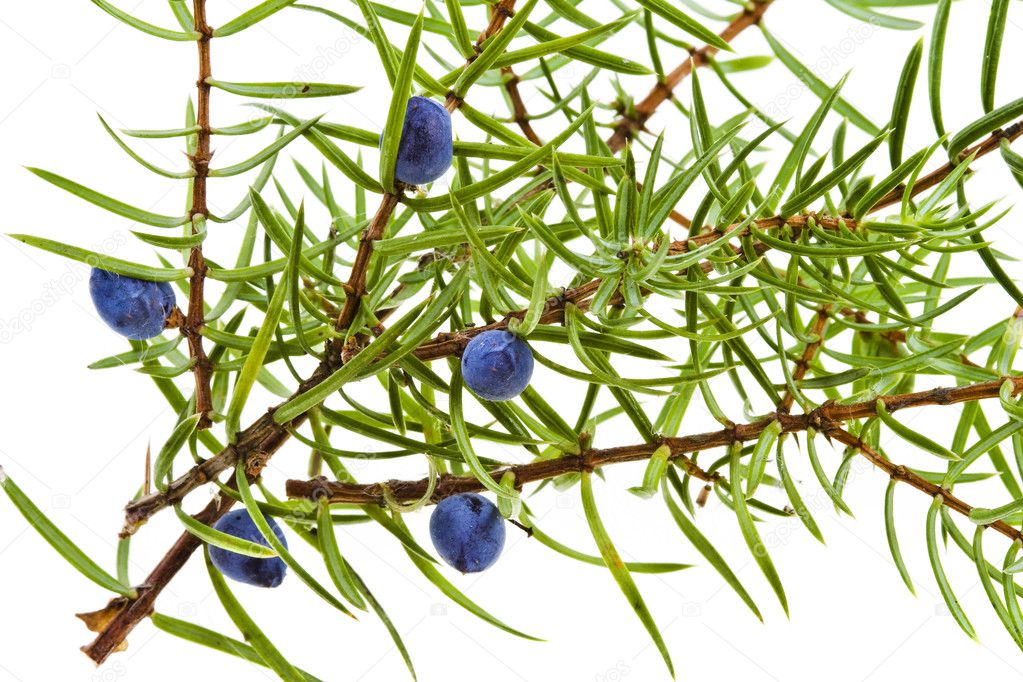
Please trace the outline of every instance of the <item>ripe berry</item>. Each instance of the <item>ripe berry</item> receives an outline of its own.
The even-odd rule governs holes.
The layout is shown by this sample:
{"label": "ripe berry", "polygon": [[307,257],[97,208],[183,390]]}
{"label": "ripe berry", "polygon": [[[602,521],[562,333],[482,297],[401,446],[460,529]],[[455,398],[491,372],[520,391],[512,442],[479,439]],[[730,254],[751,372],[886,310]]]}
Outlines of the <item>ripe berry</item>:
{"label": "ripe berry", "polygon": [[468,344],[462,356],[461,366],[465,384],[479,397],[492,401],[502,401],[511,399],[519,395],[528,385],[532,375],[534,363],[532,352],[527,343],[510,332],[502,330],[490,330],[475,336]]}
{"label": "ripe berry", "polygon": [[144,340],[157,336],[163,331],[167,319],[175,305],[175,295],[168,282],[154,282],[117,274],[93,267],[90,279],[90,292],[95,306],[102,320],[117,333],[134,340]]}
{"label": "ripe berry", "polygon": [[[223,575],[236,581],[255,586],[271,588],[280,585],[286,574],[286,565],[280,557],[261,558],[244,555],[210,545],[208,551],[213,564]],[[265,546],[269,545],[254,523],[247,510],[241,509],[230,512],[221,518],[213,527],[217,530]],[[272,518],[264,516],[277,538],[287,547],[287,542],[282,530]]]}
{"label": "ripe berry", "polygon": [[437,505],[432,514],[430,522],[431,539],[438,553],[445,562],[463,573],[473,573],[485,570],[495,562],[502,551],[505,540],[505,528],[503,520],[495,504],[478,494],[466,493],[445,498]]}
{"label": "ripe berry", "polygon": [[451,167],[453,155],[453,143],[451,117],[446,108],[434,100],[419,96],[413,96],[408,102],[396,161],[395,174],[396,179],[406,184],[415,185],[424,184],[438,179]]}

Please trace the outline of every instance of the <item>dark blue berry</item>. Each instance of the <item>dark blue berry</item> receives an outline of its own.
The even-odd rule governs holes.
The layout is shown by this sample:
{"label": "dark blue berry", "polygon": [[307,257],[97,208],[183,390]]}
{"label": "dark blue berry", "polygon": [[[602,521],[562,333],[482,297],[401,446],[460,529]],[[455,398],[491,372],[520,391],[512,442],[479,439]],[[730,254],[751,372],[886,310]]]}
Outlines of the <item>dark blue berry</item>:
{"label": "dark blue berry", "polygon": [[434,100],[419,96],[413,96],[408,102],[396,161],[395,174],[396,179],[406,184],[417,185],[428,183],[440,178],[451,167],[453,155],[453,143],[451,117],[446,108]]}
{"label": "dark blue berry", "polygon": [[102,320],[117,333],[134,340],[144,340],[157,336],[163,331],[167,319],[175,305],[175,295],[168,282],[154,282],[117,274],[93,267],[90,279],[90,293],[95,306]]}
{"label": "dark blue berry", "polygon": [[485,570],[497,560],[503,548],[506,534],[504,522],[495,504],[478,494],[466,493],[445,498],[437,505],[432,514],[430,522],[430,533],[435,548],[443,560],[451,566],[464,573],[473,573]]}
{"label": "dark blue berry", "polygon": [[[209,553],[212,563],[223,575],[236,581],[255,586],[270,588],[280,585],[286,574],[286,565],[280,557],[263,558],[251,557],[210,545]],[[256,527],[246,508],[227,513],[215,524],[214,528],[230,535],[257,543],[264,546],[270,546]],[[277,538],[287,547],[287,542],[282,530],[272,518],[264,516]]]}
{"label": "dark blue berry", "polygon": [[519,395],[528,385],[532,375],[534,363],[532,352],[527,343],[510,332],[502,330],[490,330],[477,335],[468,344],[462,356],[461,366],[465,384],[479,397],[492,401],[509,400]]}

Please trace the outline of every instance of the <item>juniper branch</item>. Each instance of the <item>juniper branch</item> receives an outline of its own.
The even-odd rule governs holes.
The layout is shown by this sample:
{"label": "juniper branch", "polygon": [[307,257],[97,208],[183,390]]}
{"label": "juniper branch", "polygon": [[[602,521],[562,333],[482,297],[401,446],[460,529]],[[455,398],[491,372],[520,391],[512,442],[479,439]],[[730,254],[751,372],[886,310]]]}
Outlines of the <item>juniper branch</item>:
{"label": "juniper branch", "polygon": [[[131,533],[152,514],[175,503],[208,480],[202,467],[220,474],[233,463],[237,454],[228,449],[185,474],[169,486],[168,490],[174,489],[172,495],[156,493],[133,502],[126,507],[127,519],[124,532]],[[460,354],[471,338],[484,331],[506,328],[511,319],[524,317],[526,310],[509,313],[504,319],[487,325],[467,328],[458,332],[442,333],[421,345],[415,352],[417,358],[428,361]],[[600,279],[595,279],[567,290],[560,296],[550,298],[546,302],[540,321],[546,324],[563,321],[565,303],[572,303],[584,311],[600,284]],[[785,226],[799,230],[812,218],[824,229],[837,229],[841,223],[854,230],[859,223],[849,218],[838,218],[811,212],[787,217],[775,216],[754,221],[759,229],[775,229]],[[725,236],[740,237],[749,233],[747,228],[739,231],[739,223],[724,229],[709,227],[697,235],[670,244],[671,253],[683,253],[693,248],[719,240]],[[1015,140],[1023,131],[1023,120],[1001,130],[966,151],[967,157],[975,152],[978,158],[996,149],[1001,139]],[[952,172],[954,166],[947,164],[929,174],[932,186]],[[883,199],[869,210],[874,212],[891,204]],[[925,189],[917,182],[912,189],[912,195],[916,196]],[[860,313],[843,308],[842,315],[857,317]],[[699,265],[707,273],[712,269],[712,265],[706,261]],[[764,253],[768,247],[757,242],[758,253]],[[896,340],[899,332],[894,332]]]}
{"label": "juniper branch", "polygon": [[[663,102],[674,97],[674,89],[691,73],[692,69],[708,64],[708,58],[719,52],[716,47],[706,45],[691,52],[690,57],[665,76],[663,81],[658,81],[643,100],[635,106],[634,112],[622,116],[615,125],[613,134],[605,141],[612,151],[617,151],[623,148],[636,132],[644,129],[645,125]],[[719,34],[724,41],[730,42],[746,29],[757,24],[774,0],[753,0]]]}
{"label": "juniper branch", "polygon": [[[244,466],[251,479],[257,478],[271,457],[287,440],[291,431],[305,422],[305,413],[285,424],[278,424],[273,417],[274,408],[238,435],[236,441],[214,457],[198,465],[169,485],[166,491],[145,496],[128,506],[123,536],[130,535],[153,513],[181,501],[191,491],[216,477],[232,466]],[[115,600],[116,614],[90,645],[82,650],[98,664],[103,662],[123,641],[139,621],[150,614],[157,596],[201,543],[186,531],[168,552],[139,589],[139,597],[134,600]],[[364,292],[366,272],[373,249],[373,243],[381,237],[398,201],[398,195],[385,194],[377,212],[363,234],[347,283],[348,296],[336,322],[337,330],[347,330],[353,321]],[[317,385],[333,374],[343,363],[342,344],[336,338],[328,343],[328,351],[314,373],[300,386],[294,395],[298,395]],[[220,492],[196,519],[208,524],[214,522],[233,505],[234,499]]]}
{"label": "juniper branch", "polygon": [[[256,479],[271,457],[287,439],[291,431],[306,420],[305,413],[286,424],[277,424],[273,417],[273,409],[242,432],[234,443],[209,460],[197,466],[168,486],[169,494],[159,493],[144,497],[129,505],[122,535],[130,535],[153,513],[181,501],[188,493],[233,466],[244,464],[250,477]],[[134,600],[122,600],[112,606],[116,612],[92,643],[82,649],[98,665],[121,645],[140,620],[152,613],[155,599],[201,543],[186,531],[164,557],[147,579],[145,587]],[[348,330],[355,317],[365,289],[365,278],[374,243],[382,236],[400,196],[394,194],[385,194],[374,218],[363,234],[345,289],[347,297],[336,322],[337,330]],[[342,344],[333,339],[328,345],[328,351],[314,373],[301,385],[294,395],[300,395],[333,374],[344,362]],[[498,32],[513,13],[514,0],[502,0],[492,11],[491,22],[478,39],[477,46]],[[200,56],[205,55],[205,78],[200,79],[208,100],[209,54],[208,41],[213,32],[205,23],[204,0],[195,0],[196,25],[205,27],[206,49],[200,48]],[[233,505],[233,499],[220,492],[199,516],[210,513],[209,523],[213,522]],[[449,110],[457,106],[456,100],[449,96],[447,104]],[[208,157],[209,128],[207,108],[207,153]]]}
{"label": "juniper branch", "polygon": [[[210,99],[211,87],[207,81],[212,78],[211,49],[212,28],[207,24],[205,0],[193,0],[194,27],[200,38],[196,41],[198,48],[199,76],[197,80],[196,149],[190,160],[195,174],[192,180],[192,194],[189,215],[193,235],[200,229],[205,229],[205,221],[209,215],[207,203],[207,182],[212,154],[211,149]],[[201,331],[204,324],[205,306],[204,287],[207,270],[201,242],[191,248],[188,262],[193,274],[189,281],[188,310],[184,320],[180,321],[180,330],[188,343],[195,383],[196,412],[200,415],[197,428],[206,429],[212,425],[211,364],[204,350]]]}
{"label": "juniper branch", "polygon": [[[497,480],[510,471],[519,485],[615,463],[647,459],[659,445],[668,445],[673,460],[696,478],[713,484],[722,481],[719,474],[701,469],[686,453],[754,439],[774,420],[788,433],[815,429],[851,446],[892,475],[931,495],[958,512],[968,514],[971,507],[940,488],[890,462],[840,426],[846,422],[875,414],[874,401],[847,405],[828,402],[802,415],[789,415],[794,398],[786,392],[773,415],[749,424],[732,425],[717,432],[659,439],[652,443],[604,449],[587,448],[580,454],[495,469],[491,475]],[[128,506],[125,531],[130,534],[154,512],[181,501],[189,492],[234,466],[244,466],[249,478],[257,478],[268,460],[306,418],[303,414],[286,424],[276,424],[273,408],[240,434],[236,442],[170,484],[165,492],[148,496]],[[186,532],[138,589],[139,598],[112,602],[111,619],[85,652],[99,663],[120,646],[133,626],[152,611],[154,600],[200,543]],[[191,215],[195,232],[195,219],[207,216],[205,192],[209,158],[209,28],[206,24],[203,0],[194,0],[200,57],[198,146],[192,162],[196,169]],[[362,485],[315,480],[287,482],[290,497],[311,497],[326,494],[331,501],[382,505],[385,490],[397,501],[414,501],[424,494],[428,481],[399,481]],[[351,332],[366,290],[366,274],[375,241],[381,237],[400,196],[386,193],[375,217],[361,239],[347,284],[345,300],[335,322],[337,331]],[[195,366],[197,410],[208,420],[209,368],[198,332],[202,324],[205,265],[200,247],[189,256],[193,269],[188,318],[181,331],[187,336]],[[715,50],[704,46],[658,84],[636,108],[635,116],[619,121],[607,145],[617,151],[647,121],[693,68],[704,65]],[[1023,377],[1007,377],[997,381],[882,397],[888,411],[997,397],[1002,381],[1012,381],[1014,396],[1023,391]],[[526,313],[519,310],[490,325],[441,334],[421,345],[414,354],[424,361],[458,355],[471,337],[485,330],[506,327],[509,321]],[[546,300],[540,321],[547,324],[561,321],[568,303],[585,310],[601,281],[592,280]],[[760,229],[792,228],[796,235],[812,219],[826,229],[858,226],[850,219],[814,214],[765,218],[755,222]],[[299,395],[325,380],[343,365],[347,350],[342,342],[330,341],[322,363],[293,395]],[[758,22],[772,0],[756,0],[721,33],[727,41]],[[514,0],[502,0],[493,7],[489,26],[478,36],[477,47],[500,30],[514,11]],[[482,488],[475,477],[445,476],[439,481],[433,501],[455,493]],[[671,253],[681,253],[721,239],[729,230],[708,228],[692,237],[671,244]],[[1012,140],[1023,132],[1022,121],[995,133],[963,154],[983,155],[997,148],[1000,139]],[[221,492],[196,518],[211,524],[232,505],[233,499]],[[913,195],[935,186],[955,168],[948,163],[914,184]],[[807,345],[794,372],[801,379],[821,346],[819,341]],[[540,138],[527,132],[529,117],[514,104],[517,82],[508,88],[519,127],[537,145]],[[810,330],[820,338],[829,319],[837,314],[828,305],[820,308]],[[905,189],[900,187],[871,208],[877,210],[900,200]],[[461,102],[450,92],[445,105],[454,111]],[[843,308],[838,313],[861,320],[862,313]],[[706,260],[697,267],[709,272],[711,265]],[[757,254],[767,251],[766,244],[756,244]],[[199,376],[205,376],[205,399]],[[197,338],[198,349],[193,347],[191,334]]]}
{"label": "juniper branch", "polygon": [[520,78],[511,67],[502,67],[501,73],[504,80],[504,86],[512,107],[512,119],[520,128],[524,136],[537,146],[542,146],[543,142],[533,128],[530,119],[529,115],[519,88]]}
{"label": "juniper branch", "polygon": [[[514,16],[514,8],[516,0],[500,0],[491,8],[490,19],[488,24],[478,37],[474,44],[474,53],[467,60],[466,65],[471,64],[479,55],[482,51],[482,44],[502,30],[507,20]],[[447,93],[445,104],[446,108],[452,112],[461,105],[461,99],[452,91]]]}
{"label": "juniper branch", "polygon": [[365,294],[366,276],[373,250],[373,244],[383,236],[387,223],[399,200],[399,194],[384,194],[376,214],[361,236],[358,250],[352,265],[350,276],[346,287],[347,295],[341,311],[338,316],[335,327],[339,332],[348,330],[356,316],[362,298]]}
{"label": "juniper branch", "polygon": [[[1011,142],[1023,135],[1023,119],[996,131],[980,142],[960,152],[957,157],[959,163],[975,154],[978,159],[993,151],[998,150],[1000,142],[1004,140]],[[950,161],[919,179],[913,184],[912,195],[914,196],[938,184],[948,176],[955,168],[957,164]],[[899,185],[879,200],[871,210],[877,210],[901,202],[906,189],[905,185]]]}
{"label": "juniper branch", "polygon": [[[794,384],[804,379],[810,367],[812,362],[823,342],[824,331],[830,318],[831,305],[822,305],[818,309],[809,328],[809,336],[815,340],[806,344],[801,355],[795,364],[791,377]],[[778,412],[789,413],[795,399],[795,395],[791,388],[787,388],[781,400],[777,406]]]}
{"label": "juniper branch", "polygon": [[[893,463],[861,439],[838,426],[830,426],[823,432],[828,436],[856,450],[873,464],[894,479],[907,484],[933,498],[941,498],[941,503],[968,518],[974,507],[955,496],[949,490],[928,481],[905,466]],[[1013,541],[1023,541],[1023,532],[1003,521],[997,520],[986,526],[991,528]]]}
{"label": "juniper branch", "polygon": [[[783,433],[805,432],[810,429],[827,434],[836,434],[844,423],[876,415],[876,400],[882,400],[889,413],[928,406],[946,405],[997,398],[1003,382],[1012,381],[1013,395],[1023,394],[1023,376],[1008,376],[995,380],[957,387],[944,387],[911,393],[880,396],[876,399],[845,405],[827,402],[806,413],[793,415],[779,411],[754,422],[737,424],[719,430],[678,437],[664,437],[648,443],[600,449],[588,449],[577,455],[567,454],[561,457],[494,469],[488,474],[497,482],[508,472],[514,473],[517,486],[614,464],[648,459],[659,447],[666,446],[671,450],[670,458],[678,461],[692,476],[713,483],[716,478],[695,465],[686,455],[732,444],[756,440],[771,423],[777,421]],[[311,480],[289,480],[286,484],[287,495],[294,499],[326,500],[338,504],[385,504],[383,490],[385,486],[394,499],[400,502],[410,502],[423,498],[429,484],[429,479],[360,484],[315,478]],[[446,475],[439,480],[430,502],[435,503],[450,495],[483,490],[483,484],[475,477]],[[968,510],[968,506],[960,506],[956,511]],[[889,463],[885,468],[899,469]]]}

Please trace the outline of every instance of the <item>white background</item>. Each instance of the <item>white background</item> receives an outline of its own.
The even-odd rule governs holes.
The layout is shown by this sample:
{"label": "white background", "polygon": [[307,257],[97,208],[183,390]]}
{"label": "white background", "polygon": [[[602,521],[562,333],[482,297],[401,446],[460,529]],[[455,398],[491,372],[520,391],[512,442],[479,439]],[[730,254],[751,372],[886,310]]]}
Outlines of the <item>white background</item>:
{"label": "white background", "polygon": [[[923,520],[929,498],[902,488],[897,501],[903,550],[917,585],[916,599],[905,590],[887,552],[881,513],[886,478],[860,460],[851,473],[847,496],[857,518],[837,517],[802,459],[789,458],[829,545],[816,544],[795,518],[762,526],[790,598],[792,618],[787,621],[745,548],[731,513],[713,499],[698,519],[761,605],[767,624],[761,626],[680,535],[658,501],[643,502],[623,491],[641,477],[642,465],[614,467],[596,490],[606,525],[625,558],[699,563],[684,574],[636,577],[671,649],[681,679],[814,680],[890,680],[931,676],[1014,679],[1023,674],[1023,659],[990,610],[971,565],[952,548],[946,567],[981,641],[967,639],[947,614],[925,557]],[[115,127],[177,127],[196,76],[194,46],[162,42],[122,26],[87,2],[9,4],[0,14],[0,56],[5,80],[0,102],[0,232],[32,232],[154,263],[152,255],[126,233],[133,226],[39,181],[21,165],[48,168],[147,209],[171,214],[181,211],[181,189],[144,171],[116,149],[93,115],[98,111]],[[0,244],[3,336],[0,357],[1,465],[83,549],[111,570],[123,503],[141,482],[146,444],[159,448],[174,420],[148,379],[130,370],[90,371],[87,363],[125,348],[94,316],[83,268],[2,237]],[[339,528],[343,547],[399,625],[423,680],[662,680],[664,665],[605,570],[564,560],[511,528],[504,557],[492,570],[479,576],[448,575],[461,589],[507,622],[549,641],[532,644],[501,633],[449,603],[419,576],[392,538],[372,526]],[[0,507],[0,681],[81,680],[262,679],[270,674],[255,666],[158,633],[147,621],[132,634],[129,650],[97,669],[76,649],[90,637],[73,613],[102,607],[107,596],[68,567],[2,498]],[[287,10],[262,26],[214,44],[214,73],[227,80],[317,80],[365,85],[358,95],[290,108],[376,130],[384,117],[388,88],[370,44],[318,15]],[[293,578],[274,592],[236,586],[237,595],[287,656],[325,680],[396,680],[407,675],[382,626],[369,614],[358,624],[331,611]],[[857,23],[820,2],[776,0],[766,24],[828,83],[854,68],[845,94],[877,122],[884,122],[903,58],[920,32],[892,32]],[[978,74],[988,3],[969,0],[954,5],[945,68],[945,118],[954,129],[980,115]],[[209,586],[201,562],[193,559],[159,599],[158,610],[236,635]],[[804,121],[818,100],[777,64],[735,81],[774,117]],[[531,502],[542,529],[577,548],[593,551],[575,490],[563,495],[547,490]],[[139,532],[133,554],[133,579],[141,580],[179,531],[176,519],[164,513]],[[1014,2],[1005,39],[999,104],[1020,96],[1016,66],[1023,55],[1023,8]],[[957,316],[961,332],[984,327],[1013,309],[994,287]],[[1020,197],[1000,161],[993,156],[977,164],[983,171],[972,198]],[[688,149],[687,123],[667,104],[650,126],[669,129],[666,153],[677,159]],[[303,472],[307,451],[294,443],[275,458],[267,479],[278,491],[285,477]],[[921,76],[907,147],[914,150],[933,141]],[[1004,250],[1021,256],[1018,209],[987,234]],[[228,264],[240,226],[212,226],[209,254]],[[915,412],[913,427],[945,434],[959,407]],[[211,184],[213,211],[227,211],[244,190],[245,178]],[[234,97],[214,93],[214,125],[236,123],[249,115]],[[142,144],[139,151],[162,166],[182,168],[185,160],[172,144]],[[355,471],[366,481],[423,474],[418,462]],[[735,112],[734,102],[704,74],[712,115],[718,122]],[[256,142],[217,139],[220,165],[247,157]],[[165,26],[174,25],[164,2],[134,2],[124,7]],[[643,35],[633,31],[607,44],[615,50],[646,62]],[[210,2],[211,24],[222,23],[252,3]],[[938,467],[907,447],[890,441],[887,452],[901,462]],[[755,28],[736,42],[742,55],[768,52]],[[961,495],[993,506],[1006,501],[1004,493],[964,487]],[[693,406],[682,432],[714,428],[699,406]],[[546,389],[570,415],[575,414],[577,392]],[[717,399],[739,420],[743,412],[723,381]],[[302,189],[284,156],[281,178],[297,197]],[[623,428],[605,432],[601,446],[635,439]],[[642,95],[651,78],[623,78],[625,90]],[[426,512],[408,518],[416,536],[426,540]],[[289,151],[318,168],[316,156],[302,143]],[[552,374],[539,370],[536,385],[561,388]],[[354,4],[332,0],[328,6],[356,17]],[[564,91],[586,71],[560,73]],[[296,540],[292,545],[311,566],[316,558]],[[479,99],[475,106],[500,112],[503,104]],[[456,133],[472,138],[468,124],[456,117]],[[252,401],[254,415],[270,399],[258,394]],[[349,186],[335,174],[335,187],[350,198]],[[830,469],[840,454],[822,447]],[[877,172],[885,172],[886,154],[877,154]],[[665,64],[676,64],[680,54],[665,51]],[[415,12],[419,4],[400,0],[394,4]],[[593,94],[608,101],[606,83]],[[903,13],[930,19],[927,9]],[[483,24],[478,7],[470,27]],[[585,0],[587,12],[603,4]],[[430,45],[448,48],[436,35]]]}

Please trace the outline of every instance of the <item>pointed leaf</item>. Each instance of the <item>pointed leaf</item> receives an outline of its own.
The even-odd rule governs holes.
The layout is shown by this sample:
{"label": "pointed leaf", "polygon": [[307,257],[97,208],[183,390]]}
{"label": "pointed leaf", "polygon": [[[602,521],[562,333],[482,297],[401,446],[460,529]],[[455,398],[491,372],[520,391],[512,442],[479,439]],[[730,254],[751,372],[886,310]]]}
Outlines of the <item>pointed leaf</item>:
{"label": "pointed leaf", "polygon": [[156,227],[169,228],[176,227],[186,224],[189,220],[188,216],[166,216],[153,213],[121,202],[61,176],[44,170],[30,167],[28,170],[43,179],[91,203],[116,214],[138,222]]}
{"label": "pointed leaf", "polygon": [[294,3],[297,0],[266,0],[222,25],[213,31],[213,37],[223,37],[235,34],[257,23]]}
{"label": "pointed leaf", "polygon": [[597,510],[592,487],[592,473],[583,470],[581,480],[581,491],[583,508],[589,527],[603,559],[626,598],[659,650],[671,676],[674,677],[674,669],[668,649],[653,618],[628,570],[609,537]]}
{"label": "pointed leaf", "polygon": [[208,85],[233,94],[247,97],[273,99],[292,99],[336,96],[350,94],[362,89],[358,86],[336,84],[295,82],[257,82],[249,83],[231,82],[208,78],[206,81]]}

